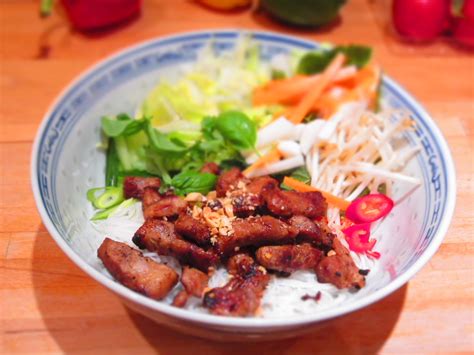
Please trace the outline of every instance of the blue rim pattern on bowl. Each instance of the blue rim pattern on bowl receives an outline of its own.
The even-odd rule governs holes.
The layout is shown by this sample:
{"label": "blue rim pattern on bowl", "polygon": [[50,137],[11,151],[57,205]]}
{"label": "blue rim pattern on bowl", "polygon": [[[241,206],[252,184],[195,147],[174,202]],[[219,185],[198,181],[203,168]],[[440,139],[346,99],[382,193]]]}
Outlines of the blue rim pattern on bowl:
{"label": "blue rim pattern on bowl", "polygon": [[[242,31],[216,31],[185,34],[147,42],[114,55],[77,79],[60,97],[46,116],[36,138],[32,160],[32,183],[38,208],[48,229],[65,252],[78,263],[81,268],[102,283],[112,288],[122,288],[126,290],[123,286],[111,287],[110,281],[80,259],[70,247],[63,241],[61,236],[67,238],[67,228],[62,221],[54,188],[58,172],[57,165],[64,144],[71,130],[85,109],[93,104],[108,90],[131,78],[151,70],[157,65],[165,66],[195,59],[197,51],[212,37],[218,44],[218,49],[226,50],[232,42]],[[415,132],[417,140],[422,143],[423,151],[417,158],[423,174],[423,183],[426,190],[427,204],[431,208],[425,212],[421,233],[424,237],[418,246],[417,251],[405,265],[391,290],[385,289],[378,290],[369,298],[380,299],[405,283],[414,273],[418,271],[437,249],[448,226],[453,212],[455,200],[455,183],[453,163],[446,144],[441,134],[424,109],[394,81],[384,75],[383,82],[383,94],[392,106],[409,108],[417,125]],[[307,49],[317,48],[317,44],[309,41],[267,32],[252,32],[253,37],[260,42],[276,43],[275,49],[262,54],[268,57],[284,50],[277,45],[288,45],[296,48]],[[138,302],[165,312],[167,305],[156,306],[143,296],[127,294],[122,290],[121,294]],[[158,53],[161,47],[175,44],[179,46],[175,52]],[[321,320],[331,317],[331,311],[325,311],[321,316],[303,317],[309,320]],[[371,302],[364,299],[347,309],[343,313],[359,308]],[[214,324],[221,323],[215,315],[198,315],[202,317],[212,319]],[[175,313],[183,318],[186,311],[175,309],[171,312],[168,308],[167,313]],[[419,264],[410,275],[406,273],[415,263]],[[247,326],[251,323],[241,319],[236,322]],[[407,135],[408,140],[413,141],[416,137]],[[275,324],[279,322],[271,319],[270,323]],[[258,320],[256,324],[261,324],[263,320]]]}

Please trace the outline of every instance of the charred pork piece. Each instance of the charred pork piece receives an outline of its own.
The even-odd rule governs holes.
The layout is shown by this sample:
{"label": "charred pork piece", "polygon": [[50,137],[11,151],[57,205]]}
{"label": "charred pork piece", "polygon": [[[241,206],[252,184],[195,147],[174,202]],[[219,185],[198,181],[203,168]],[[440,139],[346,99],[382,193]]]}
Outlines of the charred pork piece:
{"label": "charred pork piece", "polygon": [[127,176],[124,180],[123,187],[124,185],[124,194],[125,198],[133,198],[142,199],[145,190],[148,186],[148,188],[159,189],[161,185],[161,179],[154,177],[139,177]]}
{"label": "charred pork piece", "polygon": [[184,286],[184,290],[180,291],[175,297],[173,301],[173,305],[177,307],[184,307],[190,295],[201,298],[208,283],[209,279],[208,275],[194,268],[184,267],[181,277],[181,282]]}
{"label": "charred pork piece", "polygon": [[159,192],[155,189],[154,188],[146,187],[144,190],[142,197],[142,207],[144,212],[146,210],[145,209],[161,200],[162,197]]}
{"label": "charred pork piece", "polygon": [[260,217],[252,217],[245,219],[240,219],[233,221],[232,226],[233,233],[230,236],[218,238],[216,244],[218,252],[222,255],[228,255],[237,248],[248,246],[255,246],[281,244],[290,243],[294,242],[297,233],[293,227],[286,223],[276,218],[269,216],[264,216]]}
{"label": "charred pork piece", "polygon": [[205,293],[203,303],[213,314],[231,316],[250,316],[254,315],[260,305],[261,299],[270,279],[264,268],[255,264],[255,262],[250,263],[249,258],[241,254],[234,257],[234,265],[231,269],[237,273],[234,276],[227,284],[222,287],[215,288]]}
{"label": "charred pork piece", "polygon": [[262,194],[264,190],[274,188],[278,186],[278,181],[268,176],[262,176],[254,179],[244,187],[243,192],[232,198],[232,202],[235,215],[242,218],[248,217],[254,215],[259,212],[265,203]]}
{"label": "charred pork piece", "polygon": [[253,194],[258,195],[260,196],[263,192],[264,190],[278,188],[279,184],[277,180],[269,176],[262,176],[251,180],[246,186],[246,191]]}
{"label": "charred pork piece", "polygon": [[303,270],[314,269],[320,261],[323,254],[320,250],[314,248],[308,244],[304,244],[300,245],[268,246],[258,248],[256,255],[258,263],[268,269],[286,273],[290,273],[297,270]]}
{"label": "charred pork piece", "polygon": [[332,249],[332,242],[334,238],[334,234],[330,233],[328,228],[321,228],[322,222],[314,222],[308,218],[304,216],[293,216],[288,221],[290,225],[296,229],[298,234],[297,241],[309,242],[310,243],[318,248],[327,252]]}
{"label": "charred pork piece", "polygon": [[218,165],[216,163],[212,162],[208,162],[207,164],[206,162],[200,170],[201,173],[210,173],[215,175],[219,175],[220,173],[220,169]]}
{"label": "charred pork piece", "polygon": [[201,246],[206,246],[210,245],[210,235],[209,230],[206,224],[198,220],[187,214],[181,214],[175,223],[175,228],[177,233]]}
{"label": "charred pork piece", "polygon": [[259,210],[263,204],[260,196],[253,194],[247,193],[243,193],[232,197],[232,203],[233,211],[234,215],[241,218],[245,218],[256,214]]}
{"label": "charred pork piece", "polygon": [[329,252],[327,256],[322,259],[315,270],[318,281],[324,283],[330,283],[341,289],[348,288],[358,290],[365,286],[365,278],[359,272],[359,270],[348,251],[336,237],[333,241],[333,250]]}
{"label": "charred pork piece", "polygon": [[294,215],[302,215],[311,218],[316,218],[325,216],[327,208],[327,204],[323,196],[318,192],[307,192],[283,191],[278,188],[264,190],[263,195],[267,207],[270,212],[275,215],[288,218]]}
{"label": "charred pork piece", "polygon": [[229,258],[227,265],[227,269],[230,274],[243,276],[249,274],[255,267],[255,262],[253,258],[247,254],[239,253]]}
{"label": "charred pork piece", "polygon": [[238,188],[239,182],[246,184],[247,180],[240,170],[240,169],[234,167],[229,170],[224,172],[219,176],[216,186],[217,197],[225,197],[227,192],[230,192]]}
{"label": "charred pork piece", "polygon": [[156,191],[150,188],[146,188],[143,195],[143,201],[142,206],[145,219],[159,218],[168,217],[174,217],[185,211],[187,206],[187,202],[183,199],[179,197],[172,194],[161,195]]}
{"label": "charred pork piece", "polygon": [[172,304],[172,305],[176,307],[183,308],[186,304],[188,300],[190,295],[185,291],[187,290],[181,290],[174,298]]}
{"label": "charred pork piece", "polygon": [[204,291],[208,284],[209,276],[201,271],[194,268],[184,267],[182,272],[181,281],[187,293],[196,297],[202,297]]}
{"label": "charred pork piece", "polygon": [[175,229],[173,224],[169,222],[155,219],[145,220],[145,223],[138,229],[133,238],[133,242],[140,248],[145,248],[150,251],[154,251],[161,255],[169,255],[175,257],[184,264],[193,266],[207,273],[208,268],[217,264],[218,260],[217,256],[212,251],[207,251],[187,241],[183,240],[180,236],[176,234]]}
{"label": "charred pork piece", "polygon": [[160,264],[148,257],[144,257],[140,251],[132,248],[124,243],[114,241],[108,238],[106,238],[98,249],[98,256],[102,261],[106,268],[114,278],[127,287],[143,294],[151,298],[159,300],[164,298],[175,285],[178,281],[178,275],[174,270],[164,264]]}

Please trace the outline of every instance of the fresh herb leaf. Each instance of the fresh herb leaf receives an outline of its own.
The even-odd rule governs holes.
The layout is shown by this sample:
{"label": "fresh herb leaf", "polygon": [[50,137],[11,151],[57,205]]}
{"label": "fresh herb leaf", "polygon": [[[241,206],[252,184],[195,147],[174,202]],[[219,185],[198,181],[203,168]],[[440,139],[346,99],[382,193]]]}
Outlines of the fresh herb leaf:
{"label": "fresh herb leaf", "polygon": [[[293,171],[290,175],[290,177],[305,183],[306,184],[310,184],[311,182],[311,177],[309,173],[305,167],[300,167],[293,170]],[[280,187],[285,190],[292,190],[291,188],[286,185],[282,183]],[[284,174],[285,176],[288,174]]]}
{"label": "fresh herb leaf", "polygon": [[372,53],[372,49],[369,47],[357,45],[349,45],[347,46],[340,46],[327,50],[321,50],[310,52],[304,55],[300,60],[297,67],[297,72],[301,74],[306,74],[308,75],[322,72],[329,64],[338,53],[343,53],[346,57],[346,65],[354,65],[358,68],[364,67],[370,60]]}
{"label": "fresh herb leaf", "polygon": [[207,173],[203,173],[188,171],[175,175],[171,180],[171,186],[175,189],[176,194],[180,195],[184,195],[188,194],[192,192],[198,192],[206,195],[209,191],[213,190],[217,180],[217,176],[213,174]]}
{"label": "fresh herb leaf", "polygon": [[247,117],[244,113],[237,111],[228,111],[219,115],[215,120],[214,124],[216,129],[222,134],[223,138],[235,147],[239,149],[250,149],[254,148],[257,138],[257,128],[254,122]]}
{"label": "fresh herb leaf", "polygon": [[290,176],[291,177],[295,179],[305,183],[305,184],[309,184],[311,180],[311,177],[309,173],[305,167],[300,167],[296,169],[295,169]]}
{"label": "fresh herb leaf", "polygon": [[347,65],[354,65],[359,69],[363,67],[370,61],[372,54],[372,50],[370,47],[357,45],[349,45],[347,46],[336,47],[336,52],[342,52],[346,56],[347,60]]}
{"label": "fresh herb leaf", "polygon": [[201,130],[204,137],[204,138],[209,139],[214,139],[215,137],[214,133],[216,127],[215,122],[216,124],[216,118],[214,117],[206,117],[202,120],[201,125]]}
{"label": "fresh herb leaf", "polygon": [[334,57],[336,53],[330,50],[328,51],[321,51],[311,52],[304,55],[300,60],[297,67],[297,72],[301,74],[305,74],[307,75],[319,73],[323,71],[329,64]]}
{"label": "fresh herb leaf", "polygon": [[130,118],[127,114],[119,114],[117,117],[113,118],[106,116],[102,117],[102,129],[106,136],[111,137],[128,136],[136,133],[142,130],[146,121],[145,119],[140,119],[138,120]]}
{"label": "fresh herb leaf", "polygon": [[185,146],[169,139],[167,135],[166,135],[154,128],[150,122],[147,125],[146,130],[151,146],[155,150],[160,153],[171,153],[184,152],[189,149]]}
{"label": "fresh herb leaf", "polygon": [[148,139],[146,133],[141,131],[129,136],[121,136],[114,138],[115,146],[118,157],[120,161],[120,168],[126,171],[131,170],[145,170],[146,166],[146,162],[145,151],[148,144]]}

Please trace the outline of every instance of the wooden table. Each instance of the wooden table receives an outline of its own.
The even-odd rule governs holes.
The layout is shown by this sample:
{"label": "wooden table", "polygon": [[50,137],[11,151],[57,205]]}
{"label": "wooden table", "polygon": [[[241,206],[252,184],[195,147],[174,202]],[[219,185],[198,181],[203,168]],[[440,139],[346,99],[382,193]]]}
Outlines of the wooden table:
{"label": "wooden table", "polygon": [[[367,1],[352,1],[345,7],[337,24],[318,32],[289,29],[273,22],[263,15],[247,11],[224,14],[208,10],[190,1],[145,0],[143,15],[136,21],[113,32],[88,36],[71,31],[62,15],[57,13],[47,20],[40,20],[37,15],[37,0],[5,0],[0,3],[0,179],[0,314],[2,333],[0,352],[15,353],[77,352],[187,354],[270,353],[274,354],[337,353],[467,352],[474,351],[473,301],[474,149],[474,62],[471,54],[453,48],[445,42],[423,47],[414,47],[398,43],[385,28],[378,3]],[[330,40],[338,43],[361,42],[374,46],[376,58],[386,70],[427,106],[449,142],[457,167],[458,195],[455,216],[444,242],[436,255],[410,283],[385,299],[363,310],[329,323],[324,330],[295,339],[270,343],[226,345],[193,338],[171,331],[127,310],[116,298],[78,269],[57,247],[43,225],[36,210],[30,188],[29,164],[32,141],[43,114],[55,96],[73,77],[102,57],[138,41],[182,31],[231,27],[272,30],[317,40]]]}

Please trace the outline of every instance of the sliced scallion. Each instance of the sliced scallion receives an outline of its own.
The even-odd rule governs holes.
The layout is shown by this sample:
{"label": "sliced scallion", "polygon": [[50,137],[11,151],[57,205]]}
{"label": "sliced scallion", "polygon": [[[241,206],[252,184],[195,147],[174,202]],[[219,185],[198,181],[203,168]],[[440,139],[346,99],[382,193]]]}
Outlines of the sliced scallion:
{"label": "sliced scallion", "polygon": [[[90,189],[87,193],[87,199],[92,203],[95,208],[100,209],[106,209],[117,205],[124,200],[123,191],[122,186],[118,187],[109,186],[104,188],[96,188]],[[99,191],[103,191],[102,193],[98,194]]]}

